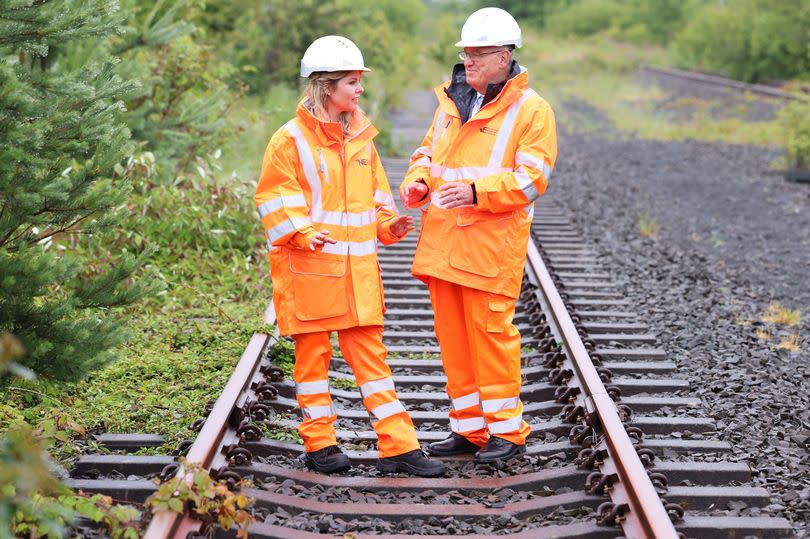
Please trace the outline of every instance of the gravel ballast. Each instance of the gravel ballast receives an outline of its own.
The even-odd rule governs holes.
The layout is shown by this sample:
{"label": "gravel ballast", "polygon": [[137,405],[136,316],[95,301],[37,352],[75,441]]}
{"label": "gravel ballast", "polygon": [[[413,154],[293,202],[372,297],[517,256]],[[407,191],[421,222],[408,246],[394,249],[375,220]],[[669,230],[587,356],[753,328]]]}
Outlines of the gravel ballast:
{"label": "gravel ballast", "polygon": [[[754,484],[766,487],[773,495],[769,513],[792,520],[797,537],[807,537],[810,517],[810,483],[808,447],[810,440],[810,398],[807,336],[810,332],[807,310],[810,300],[810,186],[788,182],[766,170],[779,153],[769,148],[694,141],[664,142],[637,140],[606,129],[586,134],[572,133],[559,116],[560,155],[545,199],[568,209],[575,223],[600,256],[601,262],[654,334],[705,405],[705,413],[716,420],[719,436],[733,445],[732,459],[748,462],[754,472]],[[775,348],[778,341],[791,330],[760,321],[760,315],[772,300],[805,313],[799,329],[803,349],[795,353]],[[642,237],[637,226],[643,213],[660,227],[656,237]],[[565,108],[581,118],[594,112],[590,107],[568,101]],[[772,339],[758,339],[757,330],[771,332]]]}

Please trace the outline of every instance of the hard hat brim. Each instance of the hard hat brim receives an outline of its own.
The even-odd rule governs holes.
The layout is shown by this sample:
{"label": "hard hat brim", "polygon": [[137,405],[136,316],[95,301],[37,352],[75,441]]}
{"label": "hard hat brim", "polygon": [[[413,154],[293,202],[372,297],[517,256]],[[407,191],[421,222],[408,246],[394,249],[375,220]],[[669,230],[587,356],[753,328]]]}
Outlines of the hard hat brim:
{"label": "hard hat brim", "polygon": [[334,66],[314,66],[316,67],[309,66],[305,67],[301,66],[301,77],[309,77],[312,73],[321,71],[322,72],[351,71],[359,71],[368,72],[372,70],[364,66],[354,66],[350,65],[348,66],[341,66],[340,69],[335,69]]}
{"label": "hard hat brim", "polygon": [[498,46],[513,45],[517,48],[522,48],[522,39],[516,42],[513,40],[491,41],[484,42],[476,41],[469,41],[461,40],[454,45],[457,47],[477,47]]}

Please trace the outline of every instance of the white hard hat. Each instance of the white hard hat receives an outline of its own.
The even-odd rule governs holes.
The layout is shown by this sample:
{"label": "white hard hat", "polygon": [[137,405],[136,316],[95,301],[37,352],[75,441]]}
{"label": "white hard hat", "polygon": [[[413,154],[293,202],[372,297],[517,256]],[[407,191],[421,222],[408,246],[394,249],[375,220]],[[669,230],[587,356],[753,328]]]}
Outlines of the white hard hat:
{"label": "white hard hat", "polygon": [[302,77],[308,77],[314,72],[357,71],[371,71],[364,64],[362,53],[356,45],[349,39],[341,36],[325,36],[317,39],[307,48],[301,60],[301,69],[300,73]]}
{"label": "white hard hat", "polygon": [[513,17],[506,11],[500,8],[488,7],[479,10],[471,14],[463,25],[461,32],[461,40],[454,45],[458,47],[477,47],[511,45],[522,47],[522,37],[520,27]]}

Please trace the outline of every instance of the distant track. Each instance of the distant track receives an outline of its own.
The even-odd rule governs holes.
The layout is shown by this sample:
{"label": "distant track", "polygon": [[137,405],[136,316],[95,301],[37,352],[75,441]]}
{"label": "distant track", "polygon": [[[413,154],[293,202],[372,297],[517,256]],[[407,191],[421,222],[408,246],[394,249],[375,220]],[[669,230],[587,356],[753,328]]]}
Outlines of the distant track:
{"label": "distant track", "polygon": [[752,84],[739,81],[718,76],[701,73],[670,68],[664,68],[645,65],[641,69],[649,72],[692,81],[706,85],[719,86],[733,88],[742,91],[776,98],[799,101],[805,101],[810,100],[810,95],[798,93],[789,92],[761,84]]}

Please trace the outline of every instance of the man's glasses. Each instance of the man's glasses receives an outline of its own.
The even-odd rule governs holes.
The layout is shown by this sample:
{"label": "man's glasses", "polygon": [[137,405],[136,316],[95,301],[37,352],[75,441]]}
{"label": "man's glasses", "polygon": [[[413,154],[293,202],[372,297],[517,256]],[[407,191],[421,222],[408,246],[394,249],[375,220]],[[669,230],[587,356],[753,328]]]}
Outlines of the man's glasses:
{"label": "man's glasses", "polygon": [[502,52],[507,52],[509,49],[501,49],[482,53],[468,53],[465,51],[460,51],[457,56],[463,61],[469,58],[471,61],[476,62],[481,58],[485,56]]}

